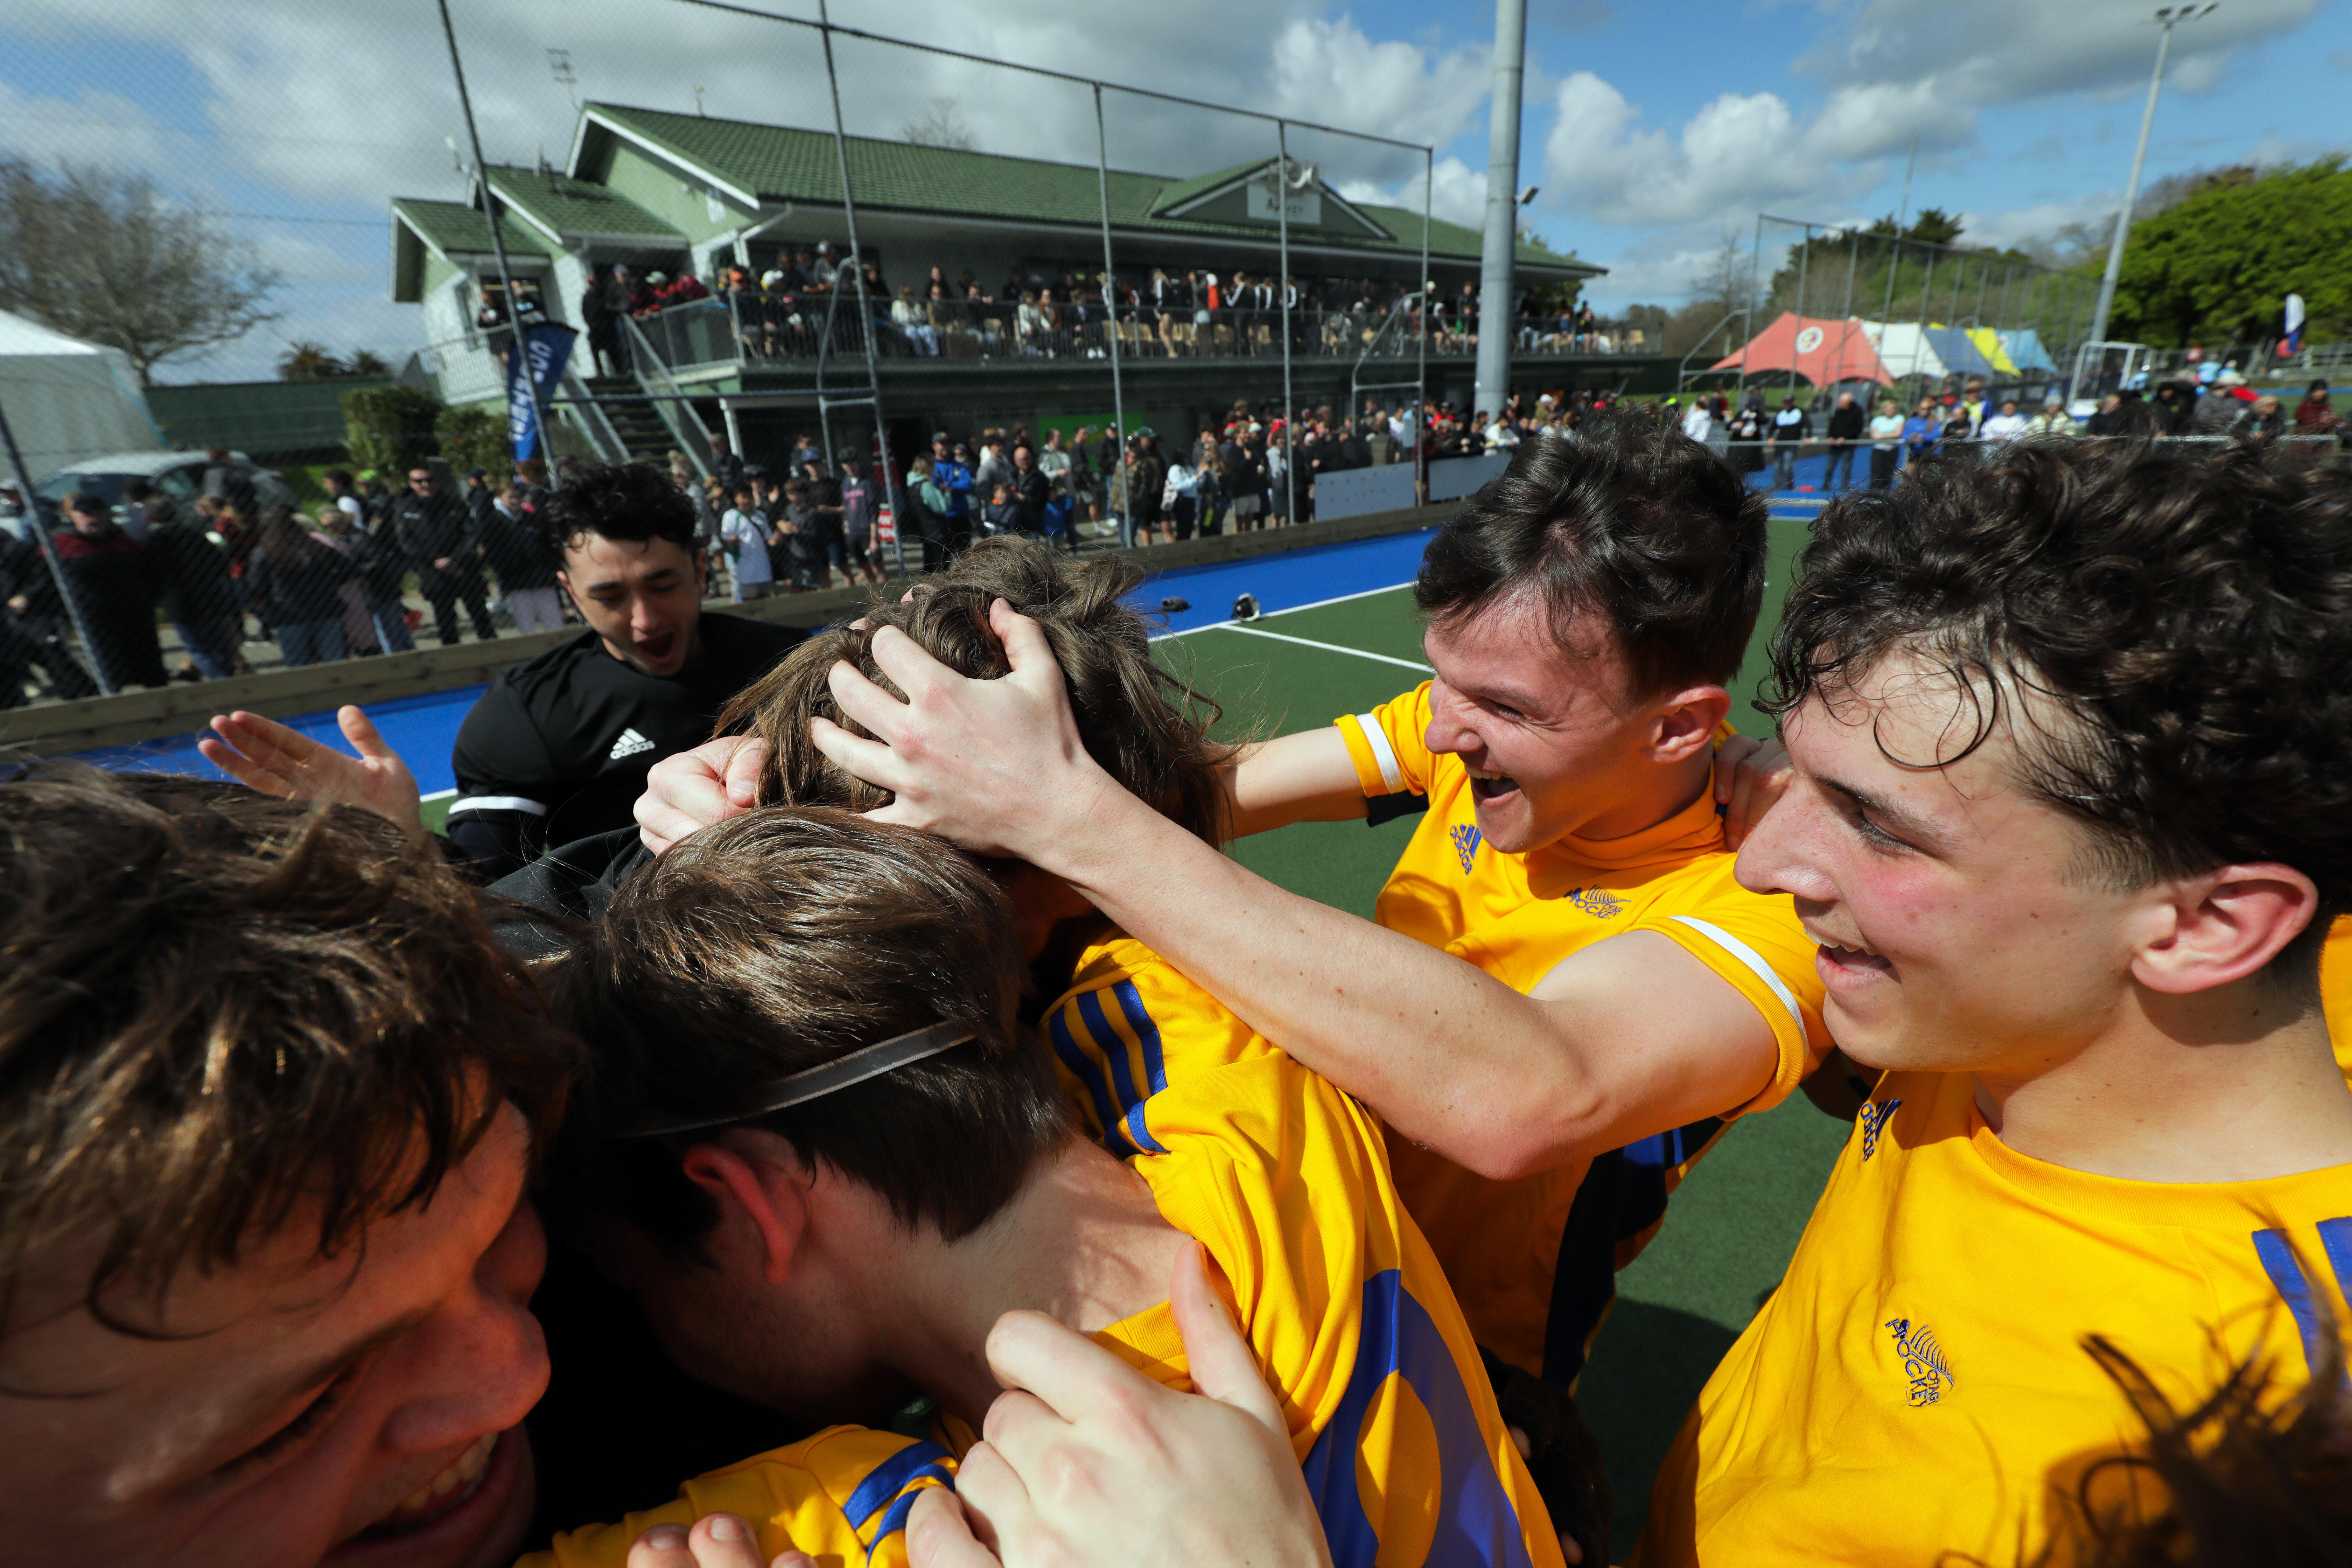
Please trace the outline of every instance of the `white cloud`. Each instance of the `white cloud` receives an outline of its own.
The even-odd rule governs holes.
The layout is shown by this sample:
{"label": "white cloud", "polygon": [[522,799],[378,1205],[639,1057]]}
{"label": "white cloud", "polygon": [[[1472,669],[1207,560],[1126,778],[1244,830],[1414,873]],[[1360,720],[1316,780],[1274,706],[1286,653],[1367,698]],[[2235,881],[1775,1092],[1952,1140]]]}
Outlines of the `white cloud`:
{"label": "white cloud", "polygon": [[[1486,181],[1485,169],[1474,169],[1455,156],[1435,159],[1433,188],[1429,205],[1433,217],[1475,228],[1484,223]],[[1423,170],[1396,186],[1361,179],[1339,181],[1334,187],[1349,199],[1417,210],[1423,205]]]}

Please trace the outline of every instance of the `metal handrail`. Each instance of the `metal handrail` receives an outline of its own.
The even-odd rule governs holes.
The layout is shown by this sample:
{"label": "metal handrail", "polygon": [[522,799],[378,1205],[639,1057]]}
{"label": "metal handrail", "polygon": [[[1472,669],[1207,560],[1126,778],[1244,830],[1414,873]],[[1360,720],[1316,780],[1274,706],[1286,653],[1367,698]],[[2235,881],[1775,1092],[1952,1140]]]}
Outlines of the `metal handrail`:
{"label": "metal handrail", "polygon": [[649,400],[698,477],[706,478],[711,476],[713,451],[709,433],[678,387],[665,361],[657,354],[634,318],[624,318],[631,338],[633,371],[641,386],[654,396]]}

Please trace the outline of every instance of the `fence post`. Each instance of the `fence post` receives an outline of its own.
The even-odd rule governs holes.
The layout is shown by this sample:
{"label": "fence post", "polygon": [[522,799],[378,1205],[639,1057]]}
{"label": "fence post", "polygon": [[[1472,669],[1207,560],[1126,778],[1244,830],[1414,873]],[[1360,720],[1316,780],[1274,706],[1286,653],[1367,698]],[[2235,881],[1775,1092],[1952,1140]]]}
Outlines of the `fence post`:
{"label": "fence post", "polygon": [[102,695],[113,695],[114,689],[105,664],[83,618],[76,594],[63,573],[53,542],[42,519],[33,480],[4,412],[0,409],[0,441],[18,482],[25,505],[24,518],[49,570],[74,629],[89,661],[91,672]]}
{"label": "fence post", "polygon": [[1276,118],[1278,159],[1275,174],[1274,197],[1278,216],[1278,238],[1283,294],[1283,416],[1286,523],[1295,526],[1301,521],[1297,510],[1297,480],[1295,462],[1296,410],[1292,388],[1293,293],[1287,242],[1287,207],[1288,165],[1286,148],[1286,121]]}
{"label": "fence post", "polygon": [[[1102,100],[1102,84],[1095,81],[1092,86],[1097,129],[1097,171],[1104,263],[1102,296],[1105,306],[1114,401],[1114,461],[1124,465],[1126,439],[1115,262],[1109,221],[1107,168],[1107,134]],[[1106,501],[1112,474],[1101,477]],[[1127,509],[1131,520],[1133,498],[1129,496]],[[1121,531],[1131,538],[1131,533],[1124,522]]]}

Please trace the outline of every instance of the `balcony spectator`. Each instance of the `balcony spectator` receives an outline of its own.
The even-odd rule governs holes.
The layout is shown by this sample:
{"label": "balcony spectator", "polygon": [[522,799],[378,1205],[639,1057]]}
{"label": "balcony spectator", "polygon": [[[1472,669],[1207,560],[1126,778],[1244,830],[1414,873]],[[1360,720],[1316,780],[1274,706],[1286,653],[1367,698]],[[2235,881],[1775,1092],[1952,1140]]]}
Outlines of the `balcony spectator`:
{"label": "balcony spectator", "polygon": [[1852,392],[1840,392],[1827,420],[1824,432],[1828,447],[1823,489],[1829,494],[1851,487],[1855,446],[1864,433],[1865,419],[1863,408]]}
{"label": "balcony spectator", "polygon": [[733,584],[733,601],[739,604],[768,597],[775,590],[768,541],[772,531],[769,517],[758,508],[754,488],[747,482],[737,487],[720,525],[720,548],[727,558]]}
{"label": "balcony spectator", "polygon": [[545,540],[538,519],[526,505],[524,489],[511,482],[501,490],[481,527],[482,552],[486,563],[497,576],[500,594],[519,634],[560,631],[563,627],[559,575],[561,563]]}
{"label": "balcony spectator", "polygon": [[72,647],[70,623],[51,565],[38,543],[12,531],[0,531],[0,709],[16,706],[22,700],[22,686],[31,668],[38,667],[55,696],[66,701],[98,695],[100,689]]}
{"label": "balcony spectator", "polygon": [[155,623],[153,589],[142,547],[116,524],[106,503],[96,495],[76,492],[66,497],[64,509],[70,527],[52,535],[52,551],[91,646],[88,650],[110,687],[118,692],[134,685],[159,687],[167,683]]}
{"label": "balcony spectator", "polygon": [[935,358],[940,353],[938,335],[921,306],[915,299],[911,286],[902,285],[891,308],[892,322],[919,354]]}
{"label": "balcony spectator", "polygon": [[249,671],[243,656],[244,619],[228,551],[208,536],[200,513],[184,519],[177,514],[152,522],[143,545],[151,585],[166,619],[172,624],[196,678],[218,679]]}
{"label": "balcony spectator", "polygon": [[[408,562],[388,532],[373,533],[355,524],[351,512],[338,509],[338,521],[327,522],[327,531],[344,546],[357,572],[360,595],[373,631],[375,649],[386,653],[411,651],[414,647],[404,595]],[[352,644],[353,647],[364,647],[363,640]]]}
{"label": "balcony spectator", "polygon": [[479,536],[466,506],[457,498],[441,492],[430,469],[419,466],[407,472],[408,493],[394,505],[388,521],[391,536],[415,573],[421,591],[433,610],[441,645],[453,647],[461,640],[457,604],[464,602],[478,638],[486,642],[496,637],[495,625],[488,612],[486,586],[479,569]]}
{"label": "balcony spectator", "polygon": [[1891,488],[1896,467],[1900,442],[1904,433],[1904,421],[1895,398],[1885,397],[1880,400],[1878,410],[1870,422],[1868,430],[1872,442],[1869,488],[1883,492]]}
{"label": "balcony spectator", "polygon": [[263,513],[256,528],[257,541],[243,584],[248,604],[273,631],[288,668],[341,660],[346,653],[341,587],[358,574],[347,554],[299,525],[291,512],[272,508]]}

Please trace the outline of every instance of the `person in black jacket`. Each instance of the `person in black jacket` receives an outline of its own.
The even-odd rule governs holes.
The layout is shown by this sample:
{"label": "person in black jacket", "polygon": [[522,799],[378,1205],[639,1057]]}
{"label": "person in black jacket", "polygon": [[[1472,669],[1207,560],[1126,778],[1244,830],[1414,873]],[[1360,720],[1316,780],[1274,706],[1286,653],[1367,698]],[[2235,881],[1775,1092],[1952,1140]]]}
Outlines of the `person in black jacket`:
{"label": "person in black jacket", "polygon": [[166,497],[151,502],[149,532],[142,543],[152,584],[167,620],[171,622],[196,672],[205,679],[220,679],[243,672],[244,619],[227,551],[212,541],[196,521],[183,517]]}
{"label": "person in black jacket", "polygon": [[1051,485],[1037,463],[1034,449],[1025,441],[1015,446],[1013,452],[1013,475],[1009,487],[1014,505],[1014,532],[1043,541],[1046,510],[1051,498]]}
{"label": "person in black jacket", "polygon": [[408,471],[409,493],[395,502],[386,521],[392,538],[417,574],[419,586],[433,609],[442,646],[455,646],[461,638],[455,605],[463,599],[479,640],[492,640],[497,631],[487,607],[487,594],[478,562],[479,533],[463,501],[440,492],[429,469],[419,466]]}
{"label": "person in black jacket", "polygon": [[536,516],[527,508],[524,489],[510,483],[500,494],[484,522],[482,540],[485,560],[498,577],[500,592],[520,634],[561,630],[563,625],[559,592],[560,561],[546,542]]}
{"label": "person in black jacket", "polygon": [[378,650],[386,653],[412,651],[414,647],[404,595],[408,562],[387,531],[376,533],[358,525],[352,512],[340,510],[335,518],[323,520],[328,531],[344,547],[356,571],[366,611],[376,635]]}
{"label": "person in black jacket", "polygon": [[1841,392],[1826,424],[1825,434],[1828,445],[1828,457],[1823,487],[1824,493],[1833,493],[1851,485],[1854,454],[1865,429],[1864,413],[1852,392]]}

